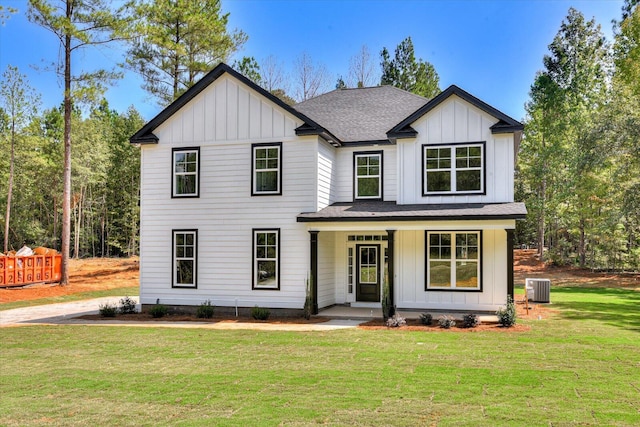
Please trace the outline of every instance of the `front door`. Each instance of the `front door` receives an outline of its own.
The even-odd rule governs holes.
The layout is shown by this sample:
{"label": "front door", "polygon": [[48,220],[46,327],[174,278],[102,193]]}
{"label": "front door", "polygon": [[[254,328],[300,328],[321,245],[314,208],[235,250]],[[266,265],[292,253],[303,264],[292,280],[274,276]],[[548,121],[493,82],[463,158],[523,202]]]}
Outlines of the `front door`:
{"label": "front door", "polygon": [[380,302],[380,245],[356,245],[357,260],[356,297],[356,301],[361,302]]}

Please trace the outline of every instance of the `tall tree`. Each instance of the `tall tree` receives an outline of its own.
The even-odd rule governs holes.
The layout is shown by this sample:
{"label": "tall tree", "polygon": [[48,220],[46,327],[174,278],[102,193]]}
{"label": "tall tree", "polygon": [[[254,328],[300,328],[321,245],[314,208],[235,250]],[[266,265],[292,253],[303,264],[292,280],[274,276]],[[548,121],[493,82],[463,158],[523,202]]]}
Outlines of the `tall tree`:
{"label": "tall tree", "polygon": [[139,17],[134,27],[134,33],[128,53],[127,64],[134,70],[141,74],[144,80],[143,88],[156,98],[161,105],[167,105],[196,83],[203,75],[212,69],[219,63],[225,61],[244,44],[248,37],[242,31],[236,30],[229,32],[227,28],[229,13],[222,14],[220,0],[139,0],[135,7],[135,16]]}
{"label": "tall tree", "polygon": [[374,59],[366,45],[363,45],[360,49],[357,54],[351,57],[349,63],[349,71],[347,83],[350,87],[357,87],[359,88],[373,86],[377,81],[375,73],[375,63]]}
{"label": "tall tree", "polygon": [[102,69],[75,73],[72,69],[74,54],[92,46],[104,45],[119,38],[123,29],[123,20],[122,11],[112,11],[110,2],[103,0],[61,0],[54,4],[46,0],[29,0],[28,19],[52,32],[60,42],[62,54],[61,59],[62,63],[54,69],[62,76],[64,84],[64,157],[63,190],[62,253],[62,270],[61,285],[68,285],[68,260],[70,252],[71,202],[71,146],[72,111],[75,101],[91,100],[104,91],[104,84],[120,76],[118,73]]}
{"label": "tall tree", "polygon": [[396,47],[393,60],[385,46],[381,52],[381,60],[382,74],[380,82],[381,85],[391,85],[399,88],[425,97],[430,98],[436,95],[440,92],[439,83],[439,77],[432,64],[421,59],[416,60],[413,43],[410,36],[408,37]]}
{"label": "tall tree", "polygon": [[240,61],[235,60],[232,68],[239,72],[243,75],[251,80],[255,83],[260,86],[262,85],[262,78],[260,72],[260,67],[254,57],[248,57],[244,56]]}
{"label": "tall tree", "polygon": [[304,52],[296,59],[295,64],[294,84],[295,86],[295,97],[298,102],[301,102],[319,95],[327,90],[330,84],[327,70],[325,66],[319,63],[314,63],[311,57],[308,53]]}
{"label": "tall tree", "polygon": [[0,85],[0,102],[3,106],[8,118],[8,127],[10,147],[8,185],[5,219],[4,242],[3,251],[8,252],[9,233],[14,176],[15,158],[15,147],[18,140],[31,118],[36,114],[39,103],[39,97],[30,86],[25,75],[22,75],[17,68],[9,65],[3,74],[3,79]]}

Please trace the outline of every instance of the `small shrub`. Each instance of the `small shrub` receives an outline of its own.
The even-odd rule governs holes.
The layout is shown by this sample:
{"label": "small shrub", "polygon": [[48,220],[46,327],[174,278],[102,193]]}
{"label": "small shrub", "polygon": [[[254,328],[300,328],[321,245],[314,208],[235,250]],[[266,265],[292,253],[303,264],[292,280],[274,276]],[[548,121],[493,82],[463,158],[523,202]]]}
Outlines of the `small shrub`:
{"label": "small shrub", "polygon": [[215,306],[212,305],[210,300],[207,300],[198,307],[196,313],[196,317],[199,318],[204,318],[209,319],[213,317],[214,313]]}
{"label": "small shrub", "polygon": [[421,324],[429,326],[431,325],[433,318],[431,314],[429,313],[422,313],[420,316],[420,320]]}
{"label": "small shrub", "polygon": [[267,308],[262,308],[258,306],[256,306],[251,309],[251,315],[253,319],[258,320],[266,320],[269,318],[270,314],[270,310]]}
{"label": "small shrub", "polygon": [[463,316],[463,326],[466,328],[474,328],[478,326],[481,323],[479,317],[475,314],[470,313]]}
{"label": "small shrub", "polygon": [[507,303],[506,307],[501,307],[496,313],[498,320],[499,324],[504,327],[510,327],[516,324],[516,320],[517,316],[516,307],[510,295],[507,298]]}
{"label": "small shrub", "polygon": [[448,329],[456,325],[456,323],[453,317],[445,315],[444,315],[440,317],[439,316],[438,323],[441,328]]}
{"label": "small shrub", "polygon": [[163,317],[168,314],[168,309],[166,306],[161,304],[156,304],[158,305],[155,305],[149,309],[149,312],[153,318],[159,318]]}
{"label": "small shrub", "polygon": [[117,313],[118,310],[116,304],[106,303],[104,304],[100,304],[99,307],[99,314],[103,317],[115,317]]}
{"label": "small shrub", "polygon": [[406,319],[401,316],[397,314],[394,314],[393,316],[387,319],[386,325],[389,327],[399,327],[405,325],[406,325]]}
{"label": "small shrub", "polygon": [[120,303],[119,312],[122,314],[128,314],[135,313],[136,311],[136,302],[132,299],[127,296],[121,299],[120,298]]}

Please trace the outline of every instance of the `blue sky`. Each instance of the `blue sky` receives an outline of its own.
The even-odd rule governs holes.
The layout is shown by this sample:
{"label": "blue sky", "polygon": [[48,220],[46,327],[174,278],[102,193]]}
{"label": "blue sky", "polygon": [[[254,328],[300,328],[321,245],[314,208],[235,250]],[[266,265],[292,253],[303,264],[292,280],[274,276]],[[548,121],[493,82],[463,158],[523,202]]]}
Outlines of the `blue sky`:
{"label": "blue sky", "polygon": [[[328,68],[333,83],[339,75],[347,77],[350,57],[356,54],[362,45],[366,45],[378,61],[380,50],[386,46],[391,53],[406,36],[412,37],[417,57],[431,62],[439,75],[442,89],[455,84],[516,119],[523,119],[529,88],[537,70],[542,69],[542,58],[571,6],[579,10],[589,19],[594,17],[601,26],[606,37],[611,40],[612,20],[619,18],[623,0],[499,0],[489,1],[455,0],[449,1],[426,0],[222,0],[223,10],[230,13],[229,27],[243,30],[250,38],[236,57],[253,56],[259,61],[273,54],[291,71],[296,57],[305,52]],[[52,72],[42,70],[59,59],[60,48],[53,34],[26,20],[26,0],[2,0],[2,4],[19,9],[0,29],[0,72],[4,72],[8,63],[19,68],[42,98],[43,107],[48,108],[59,104],[62,99],[61,84]],[[123,80],[105,94],[111,106],[120,112],[133,105],[149,120],[162,109],[140,88],[141,78],[128,70]],[[123,48],[113,47],[81,53],[76,66],[113,68],[124,59]]]}

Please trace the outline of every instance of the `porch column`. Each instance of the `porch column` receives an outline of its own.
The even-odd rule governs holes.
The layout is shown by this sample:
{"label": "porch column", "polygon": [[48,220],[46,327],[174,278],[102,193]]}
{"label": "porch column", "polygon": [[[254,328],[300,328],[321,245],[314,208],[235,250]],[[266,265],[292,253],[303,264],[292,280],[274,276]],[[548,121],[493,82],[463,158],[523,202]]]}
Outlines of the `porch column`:
{"label": "porch column", "polygon": [[514,298],[514,229],[506,229],[507,237],[507,294],[511,297],[513,301]]}
{"label": "porch column", "polygon": [[388,246],[388,276],[389,296],[391,304],[390,313],[391,317],[395,314],[395,310],[394,283],[394,238],[395,230],[387,230]]}
{"label": "porch column", "polygon": [[311,268],[310,277],[311,282],[310,287],[310,292],[312,300],[312,314],[318,314],[318,295],[317,291],[318,277],[318,231],[309,231],[310,235],[310,270]]}

